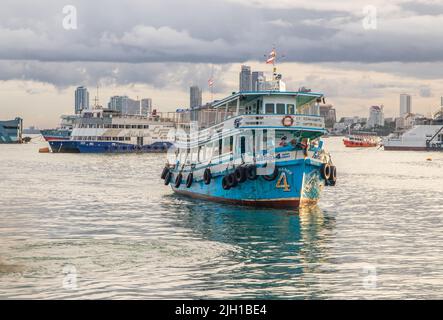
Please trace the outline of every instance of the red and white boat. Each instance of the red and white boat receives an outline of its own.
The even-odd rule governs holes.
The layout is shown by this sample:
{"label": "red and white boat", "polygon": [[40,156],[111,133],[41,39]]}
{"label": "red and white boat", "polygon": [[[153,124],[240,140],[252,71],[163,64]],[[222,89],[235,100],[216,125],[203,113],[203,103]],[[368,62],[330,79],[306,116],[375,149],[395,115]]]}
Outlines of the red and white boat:
{"label": "red and white boat", "polygon": [[353,135],[349,135],[347,138],[343,139],[344,145],[347,147],[377,147],[379,144],[379,138],[375,136],[371,136]]}

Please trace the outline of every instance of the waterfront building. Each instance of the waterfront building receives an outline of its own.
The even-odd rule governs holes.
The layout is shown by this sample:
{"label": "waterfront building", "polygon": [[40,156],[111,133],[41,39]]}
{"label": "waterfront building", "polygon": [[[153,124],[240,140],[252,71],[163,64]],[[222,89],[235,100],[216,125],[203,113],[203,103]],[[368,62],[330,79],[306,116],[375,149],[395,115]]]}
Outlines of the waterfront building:
{"label": "waterfront building", "polygon": [[320,108],[320,116],[322,116],[325,120],[325,124],[326,128],[332,128],[336,122],[336,111],[331,104],[327,104],[329,105],[321,105]]}
{"label": "waterfront building", "polygon": [[380,127],[384,126],[384,118],[383,105],[379,106],[371,106],[369,110],[369,117],[367,123],[367,127],[370,128]]}
{"label": "waterfront building", "polygon": [[202,104],[202,90],[197,86],[191,86],[190,89],[190,108],[193,109],[201,106]]}
{"label": "waterfront building", "polygon": [[79,86],[75,91],[75,114],[80,114],[82,110],[86,110],[89,109],[89,93],[86,87],[82,86]]}
{"label": "waterfront building", "polygon": [[241,67],[241,71],[239,75],[239,91],[242,92],[251,91],[252,89],[252,79],[251,68],[250,66],[242,65]]}
{"label": "waterfront building", "polygon": [[23,120],[18,117],[13,120],[3,121],[0,120],[0,144],[7,143],[22,143],[23,124]]}
{"label": "waterfront building", "polygon": [[[110,98],[110,102],[108,104],[108,108],[112,110],[120,112],[121,114],[132,115],[139,115],[141,111],[140,101],[132,99],[127,96],[114,96]],[[145,100],[144,104],[149,104]],[[142,111],[143,113],[143,101],[142,103]]]}
{"label": "waterfront building", "polygon": [[255,71],[251,73],[251,90],[254,91],[260,91],[260,83],[262,83],[265,81],[264,72],[260,71]]}
{"label": "waterfront building", "polygon": [[408,94],[400,94],[400,116],[403,116],[407,114],[411,113],[411,96]]}
{"label": "waterfront building", "polygon": [[142,115],[146,115],[152,112],[152,99],[150,98],[143,98],[145,99],[141,99],[141,107],[140,114]]}

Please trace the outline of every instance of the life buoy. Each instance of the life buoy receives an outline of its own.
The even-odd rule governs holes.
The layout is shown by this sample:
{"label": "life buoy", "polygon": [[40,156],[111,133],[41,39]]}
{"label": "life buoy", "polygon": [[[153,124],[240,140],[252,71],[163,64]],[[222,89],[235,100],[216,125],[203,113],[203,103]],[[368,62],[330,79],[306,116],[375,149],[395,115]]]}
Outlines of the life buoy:
{"label": "life buoy", "polygon": [[238,166],[234,172],[235,177],[238,182],[241,183],[245,182],[247,179],[246,170],[244,166]]}
{"label": "life buoy", "polygon": [[277,167],[275,165],[273,173],[269,175],[263,175],[263,179],[265,179],[267,181],[272,181],[276,179],[278,175],[279,172]]}
{"label": "life buoy", "polygon": [[186,187],[189,188],[192,186],[193,180],[193,174],[191,171],[187,177],[186,183]]}
{"label": "life buoy", "polygon": [[204,179],[204,183],[207,185],[209,185],[211,181],[212,177],[211,170],[208,168],[206,168],[204,172],[203,179]]}
{"label": "life buoy", "polygon": [[175,181],[175,187],[178,188],[180,187],[182,180],[182,173],[179,173],[176,178]]}
{"label": "life buoy", "polygon": [[169,171],[169,167],[167,166],[165,166],[161,174],[161,179],[165,179],[166,175]]}
{"label": "life buoy", "polygon": [[227,182],[230,188],[236,187],[238,184],[238,182],[236,178],[234,173],[232,173],[227,175]]}
{"label": "life buoy", "polygon": [[227,178],[227,176],[224,176],[222,180],[222,188],[225,190],[229,190],[231,188],[228,183]]}
{"label": "life buoy", "polygon": [[322,178],[326,180],[327,182],[330,178],[331,174],[331,167],[329,163],[325,163],[322,165],[321,174]]}
{"label": "life buoy", "polygon": [[282,121],[282,125],[286,127],[289,127],[293,125],[294,121],[293,117],[292,117],[288,115],[284,117],[283,117]]}
{"label": "life buoy", "polygon": [[164,184],[166,185],[170,185],[169,184],[172,178],[172,174],[171,171],[168,171],[165,176],[164,180]]}
{"label": "life buoy", "polygon": [[257,175],[257,169],[255,165],[249,165],[246,167],[246,171],[247,177],[249,180],[256,180],[258,176]]}

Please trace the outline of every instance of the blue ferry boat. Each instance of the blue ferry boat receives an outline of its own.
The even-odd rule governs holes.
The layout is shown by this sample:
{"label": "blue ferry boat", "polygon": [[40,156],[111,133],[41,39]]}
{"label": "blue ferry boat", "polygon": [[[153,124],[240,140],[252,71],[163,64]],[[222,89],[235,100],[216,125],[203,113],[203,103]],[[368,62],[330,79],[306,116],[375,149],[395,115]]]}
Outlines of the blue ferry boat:
{"label": "blue ferry boat", "polygon": [[54,139],[48,141],[53,153],[120,153],[143,152],[165,152],[173,144],[168,137],[168,132],[176,126],[173,117],[168,117],[169,113],[163,114],[154,112],[146,116],[138,115],[123,115],[118,111],[97,107],[98,108],[85,110],[74,120],[72,131],[68,139]]}
{"label": "blue ferry boat", "polygon": [[23,120],[18,117],[13,120],[5,121],[0,121],[0,143],[22,143],[23,141],[22,137],[23,127]]}
{"label": "blue ferry boat", "polygon": [[178,130],[174,146],[168,153],[168,161],[161,175],[165,185],[170,185],[175,193],[197,198],[232,204],[282,208],[297,208],[308,205],[316,205],[323,187],[336,185],[336,169],[332,162],[330,154],[325,151],[321,137],[326,133],[324,119],[320,116],[319,104],[324,99],[322,93],[304,92],[286,92],[280,74],[266,84],[265,91],[253,92],[239,92],[195,111],[191,119],[197,119],[190,126],[188,131]]}

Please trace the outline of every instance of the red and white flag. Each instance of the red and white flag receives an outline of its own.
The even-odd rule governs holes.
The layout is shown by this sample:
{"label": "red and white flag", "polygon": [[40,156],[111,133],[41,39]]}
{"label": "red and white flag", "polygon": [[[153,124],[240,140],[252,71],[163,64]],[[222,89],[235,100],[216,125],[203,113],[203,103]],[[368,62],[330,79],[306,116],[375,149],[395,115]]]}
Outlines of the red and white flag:
{"label": "red and white flag", "polygon": [[271,53],[268,55],[268,59],[266,60],[266,64],[273,64],[275,62],[276,54],[275,49],[273,49]]}
{"label": "red and white flag", "polygon": [[212,88],[214,84],[214,80],[212,78],[208,80],[208,86]]}

